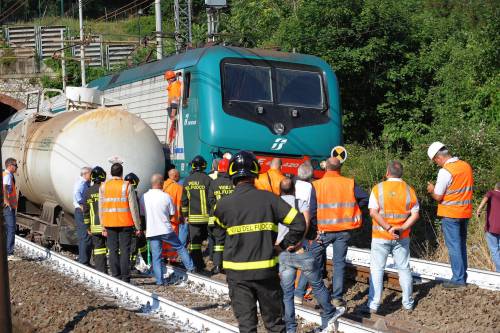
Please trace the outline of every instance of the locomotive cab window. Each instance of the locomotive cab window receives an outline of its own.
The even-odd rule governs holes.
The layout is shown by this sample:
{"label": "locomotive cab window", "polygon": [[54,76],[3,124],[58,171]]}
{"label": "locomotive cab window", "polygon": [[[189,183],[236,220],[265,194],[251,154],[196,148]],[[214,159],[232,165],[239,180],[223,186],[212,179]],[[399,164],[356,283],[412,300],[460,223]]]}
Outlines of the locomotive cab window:
{"label": "locomotive cab window", "polygon": [[327,84],[324,79],[322,70],[317,67],[304,64],[283,62],[271,60],[240,58],[225,58],[220,64],[222,103],[223,111],[227,114],[267,126],[271,132],[276,133],[276,128],[285,129],[279,133],[285,135],[294,128],[302,127],[325,123],[329,121]]}
{"label": "locomotive cab window", "polygon": [[276,68],[276,85],[277,103],[286,106],[292,106],[310,108],[323,109],[324,105],[323,98],[324,93],[323,92],[321,76],[318,72],[313,72]]}
{"label": "locomotive cab window", "polygon": [[224,82],[224,88],[226,100],[230,101],[251,102],[272,102],[271,77],[271,69],[266,67],[232,64],[225,64],[224,69],[225,73]]}

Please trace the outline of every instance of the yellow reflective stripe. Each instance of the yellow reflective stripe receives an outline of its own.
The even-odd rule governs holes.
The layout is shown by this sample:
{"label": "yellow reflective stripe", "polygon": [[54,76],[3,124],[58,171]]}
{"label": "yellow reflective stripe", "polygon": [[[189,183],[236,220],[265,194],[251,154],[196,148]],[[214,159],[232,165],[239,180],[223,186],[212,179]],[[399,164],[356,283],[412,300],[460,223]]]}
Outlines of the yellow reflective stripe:
{"label": "yellow reflective stripe", "polygon": [[188,249],[191,250],[201,250],[201,244],[189,244]]}
{"label": "yellow reflective stripe", "polygon": [[84,218],[84,224],[88,224],[86,225],[90,224],[90,219],[88,218]]}
{"label": "yellow reflective stripe", "polygon": [[239,262],[223,261],[223,268],[225,269],[236,270],[250,270],[261,269],[272,268],[276,266],[278,262],[278,257],[274,257],[273,259],[259,261],[249,262]]}
{"label": "yellow reflective stripe", "polygon": [[181,207],[181,211],[184,213],[188,212],[189,208],[188,210],[188,207]]}
{"label": "yellow reflective stripe", "polygon": [[217,217],[214,217],[214,222],[220,226],[221,227],[225,229],[228,227],[221,222],[220,221]]}
{"label": "yellow reflective stripe", "polygon": [[212,226],[213,225],[215,224],[215,217],[211,216],[210,218],[209,216],[208,224]]}
{"label": "yellow reflective stripe", "polygon": [[207,214],[206,199],[206,195],[205,190],[200,190],[200,196],[201,212],[204,216],[205,215]]}
{"label": "yellow reflective stripe", "polygon": [[96,255],[106,255],[107,251],[107,249],[105,248],[97,248],[93,250],[93,254]]}
{"label": "yellow reflective stripe", "polygon": [[283,221],[283,224],[290,224],[296,216],[298,213],[298,212],[295,208],[291,208],[289,212],[286,216]]}
{"label": "yellow reflective stripe", "polygon": [[271,231],[278,232],[278,226],[272,222],[261,222],[263,223],[248,224],[244,225],[234,226],[227,228],[227,234],[229,235],[233,235],[237,234],[254,232],[267,231]]}
{"label": "yellow reflective stripe", "polygon": [[224,250],[224,245],[214,245],[214,252],[223,252]]}
{"label": "yellow reflective stripe", "polygon": [[147,251],[147,245],[144,246],[138,249],[138,253],[146,253]]}

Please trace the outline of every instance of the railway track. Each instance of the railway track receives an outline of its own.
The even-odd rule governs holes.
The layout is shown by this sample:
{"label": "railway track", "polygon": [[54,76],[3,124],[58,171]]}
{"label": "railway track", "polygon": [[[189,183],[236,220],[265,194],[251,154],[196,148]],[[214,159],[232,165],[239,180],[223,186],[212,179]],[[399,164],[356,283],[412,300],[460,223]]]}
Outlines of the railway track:
{"label": "railway track", "polygon": [[[452,275],[450,265],[448,264],[434,262],[412,258],[410,262],[412,273],[415,279],[423,282],[428,281],[445,281],[450,279]],[[500,291],[500,273],[490,271],[475,269],[467,269],[468,276],[467,283],[472,284],[484,289]],[[370,250],[357,248],[353,247],[349,247],[346,258],[347,263],[352,265],[365,267],[364,271],[369,273],[370,261]],[[391,255],[389,257],[385,269],[389,277],[389,283],[393,286],[398,285],[397,278],[397,270]],[[331,246],[327,248],[327,258],[331,260],[333,251]]]}
{"label": "railway track", "polygon": [[89,267],[82,265],[71,259],[38,245],[16,235],[16,248],[20,250],[29,257],[39,258],[52,263],[54,268],[62,273],[88,282],[97,287],[102,291],[108,291],[121,300],[128,303],[140,304],[143,313],[147,313],[167,316],[196,331],[225,333],[238,332],[238,328],[232,325],[210,317],[204,314],[173,302],[160,296],[154,292],[150,292],[99,272]]}

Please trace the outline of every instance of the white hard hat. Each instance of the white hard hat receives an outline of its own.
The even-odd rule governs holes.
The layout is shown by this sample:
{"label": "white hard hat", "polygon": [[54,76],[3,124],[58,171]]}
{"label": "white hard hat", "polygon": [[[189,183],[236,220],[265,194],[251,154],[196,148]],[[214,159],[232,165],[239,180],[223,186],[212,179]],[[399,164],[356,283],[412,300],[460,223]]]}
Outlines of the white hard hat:
{"label": "white hard hat", "polygon": [[432,160],[434,158],[438,151],[442,149],[442,148],[446,146],[442,143],[437,141],[438,142],[433,142],[429,147],[427,153],[429,157]]}

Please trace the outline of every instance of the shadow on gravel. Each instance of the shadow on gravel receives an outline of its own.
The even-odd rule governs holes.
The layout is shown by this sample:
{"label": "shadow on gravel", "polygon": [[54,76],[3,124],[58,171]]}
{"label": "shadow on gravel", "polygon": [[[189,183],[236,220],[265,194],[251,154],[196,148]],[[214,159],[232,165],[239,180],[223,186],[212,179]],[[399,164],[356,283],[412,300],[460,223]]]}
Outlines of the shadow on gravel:
{"label": "shadow on gravel", "polygon": [[[385,297],[380,308],[380,314],[385,316],[393,313],[401,309],[401,293],[392,292]],[[438,284],[440,284],[435,281],[430,281],[425,283],[413,286],[413,295],[415,303],[414,304],[414,308],[418,305],[419,301],[423,299],[428,296],[429,292]]]}
{"label": "shadow on gravel", "polygon": [[[204,311],[217,308],[221,305],[219,304],[215,303],[213,304],[202,306],[196,307],[192,307],[193,310],[201,312]],[[230,303],[226,303],[228,304],[224,304],[229,306]]]}
{"label": "shadow on gravel", "polygon": [[86,309],[79,312],[70,322],[66,323],[65,327],[58,333],[68,333],[73,331],[78,323],[90,313],[94,311],[103,310],[107,310],[118,309],[119,307],[115,305],[111,305],[107,304],[106,305],[96,306],[98,307],[92,306],[90,306]]}

